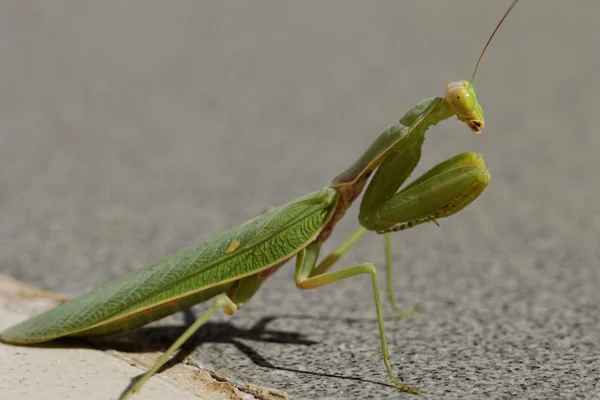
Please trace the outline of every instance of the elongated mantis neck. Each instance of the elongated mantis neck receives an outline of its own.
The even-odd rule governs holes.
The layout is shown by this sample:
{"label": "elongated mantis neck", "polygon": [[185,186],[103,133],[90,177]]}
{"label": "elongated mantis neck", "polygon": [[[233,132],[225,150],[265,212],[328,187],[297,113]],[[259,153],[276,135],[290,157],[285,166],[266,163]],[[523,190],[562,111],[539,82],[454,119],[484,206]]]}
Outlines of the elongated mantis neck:
{"label": "elongated mantis neck", "polygon": [[[390,152],[393,152],[396,146],[404,145],[406,134],[410,131],[409,141],[412,136],[422,136],[429,127],[456,114],[444,99],[439,96],[421,101],[407,112],[398,122],[379,135],[366,151],[350,167],[333,179],[331,186],[341,191],[344,197],[355,198],[360,192],[366,181],[373,171],[377,168]],[[346,197],[344,192],[348,192]]]}
{"label": "elongated mantis neck", "polygon": [[[416,146],[420,148],[426,130],[431,126],[454,115],[454,112],[444,98],[436,97],[423,100],[411,109],[395,124],[382,133],[377,138],[355,163],[335,178],[330,186],[338,192],[339,198],[335,213],[328,224],[319,237],[318,242],[322,243],[328,238],[337,222],[343,217],[346,211],[360,194],[373,171],[399,146]],[[389,181],[396,182],[396,178]]]}
{"label": "elongated mantis neck", "polygon": [[455,112],[445,100],[445,98],[437,97],[426,99],[420,102],[412,108],[400,119],[399,123],[406,127],[407,129],[412,127],[411,133],[420,133],[424,134],[428,128],[435,125],[443,120],[447,119],[455,115]]}

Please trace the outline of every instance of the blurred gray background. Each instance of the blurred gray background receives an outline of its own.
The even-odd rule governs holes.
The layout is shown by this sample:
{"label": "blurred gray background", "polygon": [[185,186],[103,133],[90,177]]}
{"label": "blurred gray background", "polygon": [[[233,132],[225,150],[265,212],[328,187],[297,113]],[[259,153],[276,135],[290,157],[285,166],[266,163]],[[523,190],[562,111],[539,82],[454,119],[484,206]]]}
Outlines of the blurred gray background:
{"label": "blurred gray background", "polygon": [[[443,94],[447,81],[469,79],[481,48],[510,1],[264,1],[242,2],[175,1],[83,2],[73,1],[0,2],[0,271],[44,288],[78,294],[252,217],[270,205],[279,204],[322,187],[357,158],[373,139],[420,99]],[[597,117],[600,61],[597,1],[527,0],[518,4],[490,47],[475,82],[486,117],[485,131],[478,138],[454,118],[429,131],[418,173],[461,151],[481,151],[492,171],[492,183],[481,198],[455,217],[394,235],[397,297],[405,309],[419,303],[424,311],[409,321],[396,320],[385,303],[392,364],[402,381],[426,389],[428,398],[575,398],[600,396],[600,248],[599,121]],[[292,263],[272,277],[250,303],[233,318],[217,317],[195,337],[194,357],[201,365],[234,380],[281,388],[295,398],[403,398],[388,383],[381,356],[369,278],[359,277],[305,293],[294,288]],[[340,263],[342,267],[369,260],[383,265],[383,239],[372,233]],[[340,225],[325,250],[331,250],[358,226],[354,210]],[[179,314],[164,324],[180,326],[185,319]]]}

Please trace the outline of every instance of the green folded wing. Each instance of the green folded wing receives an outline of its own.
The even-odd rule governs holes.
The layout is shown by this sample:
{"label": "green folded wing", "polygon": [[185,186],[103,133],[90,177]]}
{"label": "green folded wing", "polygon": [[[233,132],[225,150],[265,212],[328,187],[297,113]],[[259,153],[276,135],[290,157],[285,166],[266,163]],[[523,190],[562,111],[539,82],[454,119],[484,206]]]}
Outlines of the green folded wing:
{"label": "green folded wing", "polygon": [[[196,296],[202,291],[220,286],[266,269],[290,258],[315,238],[326,224],[334,210],[337,196],[333,189],[326,188],[264,213],[247,222],[215,236],[203,243],[185,248],[156,263],[127,274],[42,314],[13,327],[0,334],[0,340],[8,343],[23,344],[41,342],[64,336],[73,335],[113,321],[146,312],[162,304],[195,296],[201,301],[206,298]],[[240,243],[232,252],[230,245],[235,241]]]}

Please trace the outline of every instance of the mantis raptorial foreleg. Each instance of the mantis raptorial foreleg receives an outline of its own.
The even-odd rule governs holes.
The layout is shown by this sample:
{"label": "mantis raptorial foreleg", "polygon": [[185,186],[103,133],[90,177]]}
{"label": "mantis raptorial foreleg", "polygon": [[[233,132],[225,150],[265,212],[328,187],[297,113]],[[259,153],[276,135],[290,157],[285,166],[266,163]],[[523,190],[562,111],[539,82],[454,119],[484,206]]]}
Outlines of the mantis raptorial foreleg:
{"label": "mantis raptorial foreleg", "polygon": [[[392,248],[389,233],[411,228],[421,224],[450,216],[461,210],[477,198],[489,184],[490,176],[481,154],[467,152],[456,155],[432,168],[406,187],[385,201],[380,201],[381,193],[376,190],[368,190],[363,201],[369,204],[373,204],[372,209],[362,208],[361,213],[366,221],[374,221],[387,227],[376,232],[384,234],[385,244],[387,292],[393,312],[401,318],[409,318],[417,312],[418,308],[403,313],[395,303],[393,291],[392,266]],[[323,274],[362,238],[366,232],[374,227],[366,228],[363,225],[317,266],[313,269],[311,275],[315,276]],[[390,173],[393,164],[383,164],[378,172],[382,174]]]}
{"label": "mantis raptorial foreleg", "polygon": [[385,244],[387,282],[387,293],[393,310],[399,317],[404,318],[412,316],[417,309],[404,313],[396,306],[393,293],[392,264],[392,249],[389,233],[407,229],[428,222],[434,222],[438,219],[444,218],[454,214],[461,210],[477,198],[489,184],[490,178],[489,171],[485,166],[482,156],[476,153],[461,153],[435,166],[384,203],[373,214],[370,218],[394,225],[377,231],[384,234]]}
{"label": "mantis raptorial foreleg", "polygon": [[490,178],[489,170],[485,166],[483,158],[480,154],[467,152],[455,156],[435,166],[383,204],[377,212],[377,218],[395,225],[377,231],[378,233],[395,232],[452,215],[461,210],[477,198],[489,184]]}

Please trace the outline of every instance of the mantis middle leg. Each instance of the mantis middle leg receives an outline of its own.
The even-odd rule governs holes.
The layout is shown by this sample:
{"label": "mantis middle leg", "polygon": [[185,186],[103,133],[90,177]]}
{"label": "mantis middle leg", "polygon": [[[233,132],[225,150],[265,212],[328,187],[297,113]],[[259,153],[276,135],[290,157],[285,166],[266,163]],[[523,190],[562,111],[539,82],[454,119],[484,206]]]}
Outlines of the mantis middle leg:
{"label": "mantis middle leg", "polygon": [[407,392],[416,394],[420,392],[418,388],[406,384],[400,383],[394,374],[390,363],[381,302],[376,270],[374,264],[370,263],[365,263],[339,270],[317,274],[314,272],[320,270],[319,266],[315,268],[320,246],[315,242],[313,242],[300,252],[297,258],[295,280],[298,287],[303,290],[309,290],[341,280],[353,277],[362,274],[370,275],[379,329],[381,345],[381,350],[388,375],[389,378],[398,389]]}

